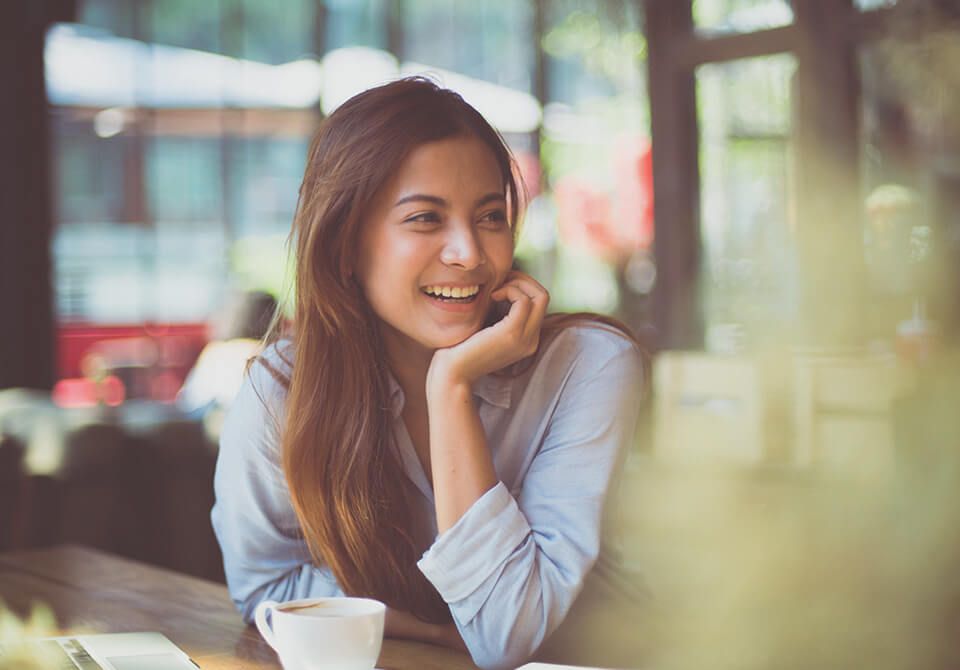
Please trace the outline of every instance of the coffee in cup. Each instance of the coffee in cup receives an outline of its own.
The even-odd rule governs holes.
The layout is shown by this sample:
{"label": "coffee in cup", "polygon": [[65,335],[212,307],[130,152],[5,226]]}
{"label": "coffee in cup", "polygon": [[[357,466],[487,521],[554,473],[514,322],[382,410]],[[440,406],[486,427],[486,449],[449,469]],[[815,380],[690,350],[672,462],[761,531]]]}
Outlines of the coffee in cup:
{"label": "coffee in cup", "polygon": [[281,603],[266,601],[259,604],[255,611],[255,622],[259,631],[269,645],[276,651],[285,670],[371,670],[375,666],[382,644],[386,606],[373,599],[345,597],[330,597],[298,600]]}

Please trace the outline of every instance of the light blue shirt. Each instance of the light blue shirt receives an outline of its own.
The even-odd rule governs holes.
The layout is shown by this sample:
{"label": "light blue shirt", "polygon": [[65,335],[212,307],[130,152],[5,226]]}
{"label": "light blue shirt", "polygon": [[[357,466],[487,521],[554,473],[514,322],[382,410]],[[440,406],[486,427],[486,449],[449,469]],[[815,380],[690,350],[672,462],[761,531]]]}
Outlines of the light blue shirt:
{"label": "light blue shirt", "polygon": [[[635,345],[607,326],[577,326],[564,330],[548,345],[531,368],[517,378],[484,376],[472,388],[499,482],[472,505],[453,527],[438,536],[432,490],[402,420],[403,392],[394,379],[390,380],[394,438],[404,473],[420,492],[414,512],[426,533],[423,555],[416,565],[441,594],[476,664],[484,668],[512,668],[525,662],[566,616],[592,567],[610,559],[603,542],[604,510],[612,480],[634,438],[643,387],[643,361]],[[328,568],[312,566],[306,543],[302,538],[281,467],[279,428],[282,424],[285,389],[263,366],[254,364],[248,374],[223,426],[215,478],[216,502],[212,512],[213,525],[221,547],[230,594],[246,621],[251,621],[255,607],[261,601],[344,595]],[[264,354],[275,368],[288,373],[274,348]]]}

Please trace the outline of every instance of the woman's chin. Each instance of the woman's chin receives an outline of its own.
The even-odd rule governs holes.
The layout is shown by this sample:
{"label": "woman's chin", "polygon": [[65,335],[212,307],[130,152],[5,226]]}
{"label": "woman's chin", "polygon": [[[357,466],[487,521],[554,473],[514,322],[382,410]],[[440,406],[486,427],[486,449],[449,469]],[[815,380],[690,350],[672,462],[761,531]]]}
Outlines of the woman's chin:
{"label": "woman's chin", "polygon": [[450,348],[462,343],[477,332],[480,329],[478,328],[460,330],[456,332],[445,333],[433,339],[430,347],[436,349],[446,348]]}

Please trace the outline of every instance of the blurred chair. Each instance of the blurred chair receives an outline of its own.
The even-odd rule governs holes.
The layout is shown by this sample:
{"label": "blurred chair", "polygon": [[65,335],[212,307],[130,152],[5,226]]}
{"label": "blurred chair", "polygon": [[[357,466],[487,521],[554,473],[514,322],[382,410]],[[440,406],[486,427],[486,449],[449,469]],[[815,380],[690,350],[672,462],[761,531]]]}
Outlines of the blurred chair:
{"label": "blurred chair", "polygon": [[22,442],[12,436],[0,434],[0,551],[22,547],[22,533],[24,512],[22,495],[24,478],[23,477],[22,460],[24,449]]}
{"label": "blurred chair", "polygon": [[201,352],[179,391],[176,400],[178,407],[194,416],[203,416],[209,412],[223,412],[231,405],[242,383],[248,360],[259,353],[261,340],[267,332],[277,310],[277,302],[270,294],[258,291],[238,293],[215,314],[210,324],[211,339]]}
{"label": "blurred chair", "polygon": [[860,352],[842,353],[798,353],[794,360],[794,419],[797,438],[794,461],[799,465],[813,466],[867,476],[883,475],[891,473],[895,463],[892,409],[895,398],[904,393],[910,386],[909,375],[893,355]]}
{"label": "blurred chair", "polygon": [[145,504],[145,515],[150,521],[149,533],[145,538],[143,559],[184,573],[224,582],[221,553],[210,522],[210,512],[214,502],[213,477],[216,458],[216,446],[207,440],[202,423],[198,421],[181,420],[162,423],[139,435],[140,467],[144,475],[141,494]]}
{"label": "blurred chair", "polygon": [[772,433],[782,404],[779,392],[771,389],[770,375],[766,374],[760,360],[751,356],[678,351],[660,352],[654,362],[654,450],[658,457],[673,461],[712,464],[724,463],[746,465],[762,463],[782,457],[784,433]]}
{"label": "blurred chair", "polygon": [[27,496],[31,516],[26,533],[30,546],[44,546],[60,543],[78,543],[124,555],[136,554],[141,520],[136,500],[140,484],[136,467],[137,459],[120,427],[104,423],[90,423],[64,429],[62,459],[56,469],[47,473],[30,475]]}
{"label": "blurred chair", "polygon": [[62,408],[53,404],[48,393],[0,392],[0,549],[11,546],[34,547],[76,542],[190,574],[223,581],[222,560],[209,518],[213,502],[213,474],[216,458],[216,444],[207,439],[201,418],[191,418],[174,405],[141,400],[128,401],[117,407],[105,406]]}

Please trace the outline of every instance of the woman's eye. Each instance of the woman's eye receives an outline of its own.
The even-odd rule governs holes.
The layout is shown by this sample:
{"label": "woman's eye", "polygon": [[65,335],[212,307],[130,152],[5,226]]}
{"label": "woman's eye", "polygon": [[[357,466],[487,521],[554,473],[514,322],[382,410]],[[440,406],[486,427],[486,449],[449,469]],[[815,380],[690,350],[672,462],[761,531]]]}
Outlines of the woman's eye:
{"label": "woman's eye", "polygon": [[480,219],[480,223],[486,225],[487,227],[498,228],[502,227],[507,224],[507,220],[506,213],[502,210],[494,210],[484,214]]}
{"label": "woman's eye", "polygon": [[434,212],[423,212],[404,219],[405,223],[425,223],[432,224],[440,222],[440,217]]}

